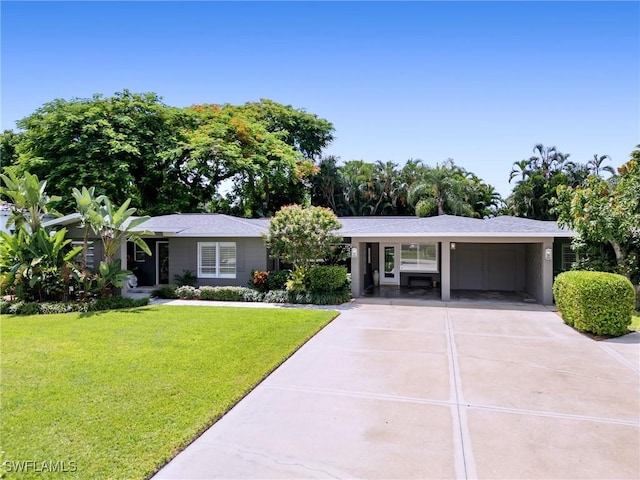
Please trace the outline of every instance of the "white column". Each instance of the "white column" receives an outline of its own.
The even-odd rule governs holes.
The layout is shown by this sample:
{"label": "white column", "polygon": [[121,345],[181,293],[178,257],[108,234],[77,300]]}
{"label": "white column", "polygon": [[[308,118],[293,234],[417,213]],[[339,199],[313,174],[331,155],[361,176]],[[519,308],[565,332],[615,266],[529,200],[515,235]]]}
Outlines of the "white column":
{"label": "white column", "polygon": [[547,240],[542,245],[542,259],[541,280],[542,301],[543,305],[553,305],[553,293],[552,289],[553,281],[553,240]]}
{"label": "white column", "polygon": [[450,301],[450,287],[451,283],[450,272],[451,243],[448,241],[442,241],[441,244],[441,300],[446,302]]}
{"label": "white column", "polygon": [[[362,258],[366,253],[363,248],[364,244],[355,242],[350,245],[352,246],[351,269],[351,291],[353,298],[361,296],[361,290],[362,280],[361,278],[363,270],[361,268]],[[357,258],[353,254],[357,252]],[[352,250],[355,248],[357,250]]]}

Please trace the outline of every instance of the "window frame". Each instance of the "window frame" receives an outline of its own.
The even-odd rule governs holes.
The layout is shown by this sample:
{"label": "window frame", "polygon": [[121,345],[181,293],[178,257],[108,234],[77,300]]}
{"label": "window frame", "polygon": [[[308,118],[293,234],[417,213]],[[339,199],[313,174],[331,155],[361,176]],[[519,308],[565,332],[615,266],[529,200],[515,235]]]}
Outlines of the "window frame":
{"label": "window frame", "polygon": [[[561,247],[561,251],[560,266],[561,271],[570,271],[574,263],[578,261],[578,256],[576,252],[571,249],[571,243],[562,243]],[[573,258],[568,267],[568,269],[566,265],[566,258],[567,254],[571,255]]]}
{"label": "window frame", "polygon": [[[408,243],[400,243],[399,268],[399,272],[412,273],[412,272],[419,273],[439,273],[439,242],[412,242]],[[416,268],[407,268],[404,264],[403,251],[406,251],[402,247],[409,246],[416,244],[419,252],[420,246],[431,246],[435,247],[435,257],[433,261],[434,267]],[[416,262],[420,259],[416,258]],[[417,267],[420,267],[419,263]]]}
{"label": "window frame", "polygon": [[[197,278],[230,278],[234,279],[237,278],[237,242],[197,242]],[[234,253],[234,269],[233,273],[221,273],[221,247],[233,247]],[[205,273],[202,271],[203,267],[202,260],[203,260],[202,249],[204,247],[215,247],[215,273]],[[205,267],[209,268],[212,266],[207,266]]]}

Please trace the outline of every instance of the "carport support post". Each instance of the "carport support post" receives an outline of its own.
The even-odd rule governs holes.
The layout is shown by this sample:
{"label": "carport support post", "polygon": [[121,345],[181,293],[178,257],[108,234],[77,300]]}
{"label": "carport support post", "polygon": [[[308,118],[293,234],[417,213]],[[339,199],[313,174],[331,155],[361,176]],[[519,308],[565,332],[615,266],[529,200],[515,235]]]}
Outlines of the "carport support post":
{"label": "carport support post", "polygon": [[[543,305],[553,305],[553,293],[552,289],[553,283],[553,240],[549,241],[545,241],[543,245],[542,252],[543,257],[542,262],[541,280],[542,284],[542,301]],[[550,252],[551,256],[547,258],[545,252]]]}
{"label": "carport support post", "polygon": [[[362,268],[365,251],[365,243],[352,243],[351,274],[351,293],[354,298],[361,296],[361,286],[362,276],[361,272],[364,272],[364,268]],[[354,253],[358,254],[356,258],[352,257]],[[357,250],[353,251],[354,246]]]}
{"label": "carport support post", "polygon": [[450,271],[451,241],[442,241],[441,244],[441,300],[446,302],[450,301],[450,286],[451,280]]}

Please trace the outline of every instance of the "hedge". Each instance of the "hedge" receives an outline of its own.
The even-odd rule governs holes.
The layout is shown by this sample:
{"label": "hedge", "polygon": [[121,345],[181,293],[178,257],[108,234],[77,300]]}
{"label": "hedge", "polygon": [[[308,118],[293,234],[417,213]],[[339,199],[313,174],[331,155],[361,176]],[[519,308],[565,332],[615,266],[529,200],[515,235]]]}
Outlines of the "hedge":
{"label": "hedge", "polygon": [[635,296],[634,288],[629,280],[621,275],[610,273],[586,271],[568,271],[557,276],[553,286],[553,291],[558,309],[565,323],[580,331],[592,333],[597,335],[618,336],[628,333],[628,327],[631,323],[631,318],[634,310]]}
{"label": "hedge", "polygon": [[311,292],[333,292],[341,289],[347,284],[347,269],[343,266],[314,266],[309,269],[309,288]]}
{"label": "hedge", "polygon": [[82,302],[31,302],[18,301],[8,302],[0,299],[0,314],[7,314],[26,315],[47,314],[53,314],[77,312],[91,312],[138,307],[148,305],[150,299],[146,298],[136,299],[125,297],[116,296],[114,297],[104,298]]}

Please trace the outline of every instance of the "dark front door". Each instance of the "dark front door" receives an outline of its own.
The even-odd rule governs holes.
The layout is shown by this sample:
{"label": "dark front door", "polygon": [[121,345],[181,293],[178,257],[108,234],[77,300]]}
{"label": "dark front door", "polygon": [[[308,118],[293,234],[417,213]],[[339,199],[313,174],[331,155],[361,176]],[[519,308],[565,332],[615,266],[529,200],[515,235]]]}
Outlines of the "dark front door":
{"label": "dark front door", "polygon": [[164,241],[157,242],[157,264],[158,280],[158,284],[169,284],[169,246],[168,242]]}

